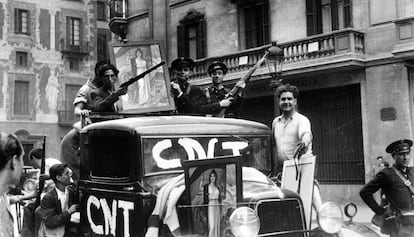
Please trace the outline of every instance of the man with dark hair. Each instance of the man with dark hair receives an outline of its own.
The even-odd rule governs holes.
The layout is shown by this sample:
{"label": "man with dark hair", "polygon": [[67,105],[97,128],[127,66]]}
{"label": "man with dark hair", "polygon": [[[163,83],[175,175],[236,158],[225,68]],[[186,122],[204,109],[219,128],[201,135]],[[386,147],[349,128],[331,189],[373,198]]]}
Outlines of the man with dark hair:
{"label": "man with dark hair", "polygon": [[[81,128],[81,122],[79,121],[73,125],[73,129],[72,129],[63,137],[60,145],[61,149],[60,160],[63,163],[68,164],[70,168],[74,171],[74,178],[76,182],[79,177],[79,148],[80,136],[79,132]],[[99,87],[103,85],[102,79],[99,75],[100,68],[108,64],[106,61],[100,61],[95,64],[94,74],[95,72],[94,78],[88,80],[79,90],[75,98],[73,103],[74,107],[74,112],[75,116],[89,116],[92,106],[91,92]]]}
{"label": "man with dark hair", "polygon": [[204,112],[215,117],[219,117],[223,116],[230,117],[235,117],[238,113],[237,109],[240,104],[241,100],[240,94],[235,98],[225,98],[230,89],[224,87],[223,82],[224,77],[227,72],[227,66],[221,62],[216,61],[209,65],[208,70],[209,75],[212,80],[212,85],[206,89],[207,104],[201,108]]}
{"label": "man with dark hair", "polygon": [[[410,154],[411,148],[413,144],[412,140],[406,139],[394,141],[386,147],[386,152],[391,154],[395,162],[391,168],[385,168],[379,171],[372,180],[369,181],[360,191],[360,195],[363,200],[368,206],[376,214],[373,219],[373,223],[381,226],[381,232],[389,235],[393,237],[410,237],[414,236],[414,167],[409,166],[411,159]],[[374,198],[373,194],[380,190],[384,193],[389,205],[388,208],[380,205]],[[382,221],[389,219],[386,223]]]}
{"label": "man with dark hair", "polygon": [[[312,155],[312,141],[313,137],[311,129],[311,125],[309,119],[305,116],[297,112],[297,98],[299,95],[299,91],[296,86],[285,84],[277,88],[276,94],[279,100],[279,106],[282,114],[273,120],[272,127],[275,145],[276,157],[276,171],[282,171],[284,161],[299,158],[303,155]],[[314,208],[318,211],[322,203],[319,187],[315,181],[314,190],[313,201],[312,201]]]}
{"label": "man with dark hair", "polygon": [[274,137],[276,145],[277,155],[277,165],[283,165],[284,160],[293,159],[296,155],[312,154],[312,138],[311,125],[309,119],[305,116],[299,113],[296,108],[297,104],[297,99],[299,92],[296,86],[287,84],[281,86],[277,89],[276,94],[279,99],[279,106],[282,114],[274,119],[272,125]]}
{"label": "man with dark hair", "polygon": [[201,106],[207,103],[205,95],[203,91],[199,87],[194,85],[190,85],[188,81],[191,76],[194,65],[194,62],[191,58],[181,57],[174,60],[171,64],[171,68],[173,76],[171,84],[171,89],[174,99],[177,111],[180,114],[202,114]]}
{"label": "man with dark hair", "polygon": [[90,93],[94,90],[103,85],[102,79],[98,74],[100,70],[101,67],[107,64],[109,64],[105,61],[100,61],[96,63],[95,68],[94,70],[95,74],[94,78],[88,80],[79,90],[73,103],[74,107],[74,113],[76,116],[80,116],[81,114],[86,115],[88,115],[91,108],[90,104],[91,100]]}
{"label": "man with dark hair", "polygon": [[115,84],[118,79],[118,75],[119,71],[116,67],[110,64],[106,64],[100,68],[97,75],[101,78],[103,83],[102,86],[96,89],[91,92],[91,107],[92,111],[97,112],[118,112],[120,109],[119,105],[116,103],[121,95],[127,94],[128,87],[121,87],[115,90]]}
{"label": "man with dark hair", "polygon": [[79,223],[78,214],[74,215],[74,213],[78,212],[79,204],[74,204],[77,200],[73,192],[69,187],[72,183],[72,172],[66,164],[56,164],[51,167],[49,171],[50,177],[55,183],[55,188],[50,191],[42,198],[40,206],[36,210],[36,225],[39,226],[38,234],[41,236],[63,236],[67,237],[72,236],[77,236],[77,228],[76,224]]}

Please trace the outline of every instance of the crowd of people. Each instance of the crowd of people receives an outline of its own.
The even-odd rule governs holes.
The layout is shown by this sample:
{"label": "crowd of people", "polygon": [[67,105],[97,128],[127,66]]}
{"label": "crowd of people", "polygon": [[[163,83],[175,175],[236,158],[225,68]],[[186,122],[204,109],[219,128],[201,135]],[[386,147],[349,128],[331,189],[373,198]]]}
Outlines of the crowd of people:
{"label": "crowd of people", "polygon": [[[76,197],[76,183],[80,175],[79,134],[80,125],[73,128],[62,140],[61,151],[61,163],[50,165],[49,172],[40,179],[51,179],[52,185],[42,197],[38,207],[33,201],[26,205],[23,227],[22,236],[76,236],[79,219],[79,201]],[[221,62],[213,62],[208,68],[208,73],[212,81],[211,86],[203,90],[198,86],[188,83],[194,67],[194,61],[185,57],[180,57],[171,62],[172,77],[171,88],[177,114],[212,116],[219,117],[238,117],[240,110],[243,105],[243,91],[246,86],[246,78],[251,76],[254,71],[264,61],[264,57],[231,89],[224,86],[224,79],[228,70],[227,66]],[[414,200],[413,186],[414,178],[414,168],[409,167],[411,145],[413,144],[411,140],[406,139],[393,142],[386,148],[386,152],[390,153],[396,163],[390,167],[381,167],[381,169],[373,169],[374,175],[372,180],[363,187],[360,193],[361,197],[378,216],[382,216],[390,210],[399,218],[398,226],[392,226],[383,232],[394,236],[412,236],[403,234],[412,234],[414,223],[408,218],[403,218],[414,210]],[[304,155],[312,155],[312,142],[313,138],[310,120],[304,115],[297,111],[297,99],[300,93],[296,86],[286,84],[279,86],[276,92],[278,98],[281,115],[275,118],[272,123],[275,169],[280,171],[284,161],[298,158]],[[23,158],[24,152],[21,142],[12,134],[0,133],[0,227],[0,236],[13,236],[13,220],[10,214],[10,204],[23,201],[36,199],[39,195],[35,192],[16,197],[8,194],[10,188],[18,183],[23,170]],[[118,98],[128,92],[128,87],[116,88],[118,80],[118,71],[116,67],[106,62],[97,62],[95,69],[95,77],[89,80],[79,91],[74,101],[74,113],[78,116],[87,116],[92,112],[119,112],[122,108]],[[208,203],[219,202],[219,188],[213,185],[217,178],[217,174],[212,172],[209,183],[202,187]],[[322,201],[318,184],[314,184],[313,206],[317,210],[321,207]],[[40,168],[40,150],[34,150],[29,156],[34,168]],[[377,202],[373,196],[378,190],[382,191],[386,200],[386,204]],[[219,211],[210,207],[208,222],[221,221],[215,217]],[[207,223],[211,230],[209,236],[217,236],[217,223]],[[381,158],[380,165],[385,165]]]}

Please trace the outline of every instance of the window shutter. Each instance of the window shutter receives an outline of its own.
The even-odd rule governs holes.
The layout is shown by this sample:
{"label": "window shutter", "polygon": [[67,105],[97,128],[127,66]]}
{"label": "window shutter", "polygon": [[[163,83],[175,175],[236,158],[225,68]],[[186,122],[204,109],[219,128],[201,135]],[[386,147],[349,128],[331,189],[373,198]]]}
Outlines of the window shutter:
{"label": "window shutter", "polygon": [[81,51],[85,51],[86,53],[86,49],[83,43],[83,33],[84,29],[83,24],[83,20],[81,19],[79,19],[79,46]]}
{"label": "window shutter", "polygon": [[351,1],[349,0],[344,0],[344,26],[345,28],[352,27],[352,14]]}
{"label": "window shutter", "polygon": [[321,4],[321,0],[306,0],[306,10],[307,30],[307,35],[309,36],[322,33],[322,21]]}
{"label": "window shutter", "polygon": [[331,2],[331,24],[332,30],[338,30],[339,28],[338,10],[338,7],[337,0],[330,0]]}
{"label": "window shutter", "polygon": [[14,19],[15,29],[15,33],[19,33],[20,20],[19,19],[19,9],[14,9]]}
{"label": "window shutter", "polygon": [[185,30],[183,25],[178,25],[177,28],[177,43],[178,57],[187,56],[185,53]]}
{"label": "window shutter", "polygon": [[31,22],[30,11],[27,11],[27,34],[30,35],[31,35]]}
{"label": "window shutter", "polygon": [[206,57],[206,21],[207,20],[204,19],[200,20],[198,25],[197,28],[197,59]]}
{"label": "window shutter", "polygon": [[263,36],[264,34],[263,44],[267,44],[270,43],[270,39],[269,34],[270,36],[269,18],[270,12],[269,4],[270,3],[266,2],[262,5],[264,6],[263,11]]}
{"label": "window shutter", "polygon": [[70,17],[66,17],[66,39],[64,41],[63,48],[66,49],[70,48],[71,43],[72,45],[71,38],[72,38],[71,33],[71,19]]}

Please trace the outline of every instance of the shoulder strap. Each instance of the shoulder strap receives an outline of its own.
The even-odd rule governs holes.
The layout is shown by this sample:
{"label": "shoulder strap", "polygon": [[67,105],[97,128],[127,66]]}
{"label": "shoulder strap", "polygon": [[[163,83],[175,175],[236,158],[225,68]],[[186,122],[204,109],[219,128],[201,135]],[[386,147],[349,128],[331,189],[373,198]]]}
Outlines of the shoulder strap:
{"label": "shoulder strap", "polygon": [[205,87],[205,91],[206,97],[208,101],[208,103],[211,103],[211,99],[210,90],[208,86],[206,89]]}
{"label": "shoulder strap", "polygon": [[400,172],[394,167],[391,168],[394,170],[394,171],[404,184],[405,185],[408,187],[412,194],[414,194],[414,191],[413,184],[410,182],[411,181],[402,176]]}
{"label": "shoulder strap", "polygon": [[186,92],[187,95],[191,94],[190,93],[192,88],[191,87],[193,86],[189,85],[188,86]]}

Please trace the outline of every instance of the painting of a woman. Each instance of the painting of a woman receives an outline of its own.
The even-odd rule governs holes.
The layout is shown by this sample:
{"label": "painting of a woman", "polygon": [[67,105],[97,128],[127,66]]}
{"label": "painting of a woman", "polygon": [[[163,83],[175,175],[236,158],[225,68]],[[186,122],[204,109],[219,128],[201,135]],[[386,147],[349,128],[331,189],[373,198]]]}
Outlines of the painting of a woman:
{"label": "painting of a woman", "polygon": [[221,211],[222,191],[218,182],[218,176],[216,170],[212,169],[209,175],[209,179],[207,184],[203,185],[203,181],[201,181],[200,185],[203,189],[204,204],[207,204],[208,230],[208,237],[220,237],[220,227]]}

